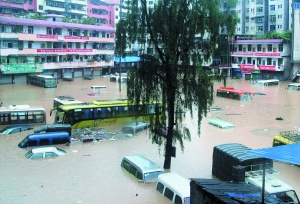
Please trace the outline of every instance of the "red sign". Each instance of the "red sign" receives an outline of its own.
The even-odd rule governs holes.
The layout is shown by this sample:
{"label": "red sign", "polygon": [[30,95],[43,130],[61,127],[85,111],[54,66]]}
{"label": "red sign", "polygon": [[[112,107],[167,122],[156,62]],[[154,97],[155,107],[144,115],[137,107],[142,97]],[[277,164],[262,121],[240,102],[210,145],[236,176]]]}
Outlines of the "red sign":
{"label": "red sign", "polygon": [[64,39],[71,39],[84,40],[89,40],[89,37],[87,36],[64,36]]}
{"label": "red sign", "polygon": [[37,34],[36,37],[39,38],[52,39],[56,39],[59,37],[57,35],[53,35],[41,34]]}
{"label": "red sign", "polygon": [[92,49],[67,49],[61,48],[57,48],[55,49],[37,49],[37,52],[42,53],[48,53],[63,52],[91,52],[94,50]]}
{"label": "red sign", "polygon": [[279,57],[281,56],[280,52],[232,52],[231,55],[234,56],[254,56],[252,55],[256,56],[260,56]]}
{"label": "red sign", "polygon": [[275,71],[276,67],[277,66],[267,65],[259,65],[259,70],[264,70]]}
{"label": "red sign", "polygon": [[239,67],[242,69],[253,69],[256,67],[252,64],[239,64]]}
{"label": "red sign", "polygon": [[257,52],[256,51],[255,56],[280,56],[280,53],[278,52],[269,53],[263,52]]}

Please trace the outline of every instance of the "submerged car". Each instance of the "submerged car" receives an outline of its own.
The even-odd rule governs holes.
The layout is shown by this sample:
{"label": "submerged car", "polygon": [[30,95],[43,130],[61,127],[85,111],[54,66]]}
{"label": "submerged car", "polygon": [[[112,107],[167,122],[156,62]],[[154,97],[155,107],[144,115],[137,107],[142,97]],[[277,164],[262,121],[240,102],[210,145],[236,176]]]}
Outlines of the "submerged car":
{"label": "submerged car", "polygon": [[36,148],[29,151],[25,154],[25,157],[28,159],[32,159],[49,158],[63,155],[67,154],[65,153],[67,152],[59,148],[53,147],[45,147],[41,148]]}
{"label": "submerged car", "polygon": [[14,126],[9,126],[4,128],[0,130],[0,134],[2,134],[6,135],[16,133],[25,131],[30,130],[34,129],[33,128],[32,126],[28,125],[12,125]]}

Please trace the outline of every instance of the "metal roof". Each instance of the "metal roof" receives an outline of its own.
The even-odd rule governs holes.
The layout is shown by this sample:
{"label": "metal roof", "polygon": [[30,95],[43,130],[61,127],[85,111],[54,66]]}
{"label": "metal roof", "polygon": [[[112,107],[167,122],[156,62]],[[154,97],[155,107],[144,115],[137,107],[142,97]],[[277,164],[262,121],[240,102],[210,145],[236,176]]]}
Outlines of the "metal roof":
{"label": "metal roof", "polygon": [[264,158],[272,159],[274,160],[286,163],[298,165],[300,166],[300,156],[299,158],[300,152],[300,143],[294,143],[296,144],[291,144],[278,146],[270,148],[266,148],[254,150],[249,150],[244,153],[254,155]]}

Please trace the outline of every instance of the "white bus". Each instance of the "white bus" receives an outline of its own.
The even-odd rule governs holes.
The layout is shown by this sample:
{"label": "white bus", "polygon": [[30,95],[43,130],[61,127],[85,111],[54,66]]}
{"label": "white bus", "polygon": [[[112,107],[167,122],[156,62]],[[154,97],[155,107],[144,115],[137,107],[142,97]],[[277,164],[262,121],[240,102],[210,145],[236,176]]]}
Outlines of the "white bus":
{"label": "white bus", "polygon": [[61,105],[72,104],[77,104],[84,103],[84,102],[77,100],[70,96],[58,96],[54,98],[53,104],[53,108],[57,108]]}
{"label": "white bus", "polygon": [[258,80],[255,85],[258,86],[278,86],[279,84],[279,80],[277,79],[271,79],[267,80]]}
{"label": "white bus", "polygon": [[0,129],[1,129],[8,126],[15,125],[25,125],[38,126],[45,125],[46,123],[46,115],[45,110],[43,107],[39,106],[35,106],[35,107],[27,105],[11,105],[7,107],[0,107]]}

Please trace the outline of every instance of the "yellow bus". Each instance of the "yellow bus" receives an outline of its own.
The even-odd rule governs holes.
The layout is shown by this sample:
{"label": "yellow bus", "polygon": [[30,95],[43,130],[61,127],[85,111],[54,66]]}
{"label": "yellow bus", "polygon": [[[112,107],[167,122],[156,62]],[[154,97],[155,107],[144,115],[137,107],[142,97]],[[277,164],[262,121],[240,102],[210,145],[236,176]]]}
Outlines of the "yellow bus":
{"label": "yellow bus", "polygon": [[278,134],[280,135],[278,135],[273,138],[273,147],[283,145],[291,144],[300,142],[300,135],[298,131],[283,131]]}
{"label": "yellow bus", "polygon": [[7,107],[0,107],[0,129],[12,125],[25,125],[38,126],[45,125],[46,123],[46,115],[45,110],[43,107],[39,106],[35,106],[35,107],[27,105],[11,105]]}
{"label": "yellow bus", "polygon": [[288,85],[287,90],[293,90],[300,91],[300,83],[292,83]]}
{"label": "yellow bus", "polygon": [[100,127],[118,124],[122,125],[126,125],[135,122],[143,122],[148,121],[149,118],[147,116],[159,114],[161,111],[161,107],[160,103],[156,102],[146,105],[129,105],[127,99],[119,99],[115,100],[95,100],[90,103],[72,104],[65,105],[61,105],[57,108],[53,108],[50,113],[51,116],[52,111],[56,110],[56,114],[54,118],[54,124],[70,124],[73,130],[75,129],[91,127]]}

